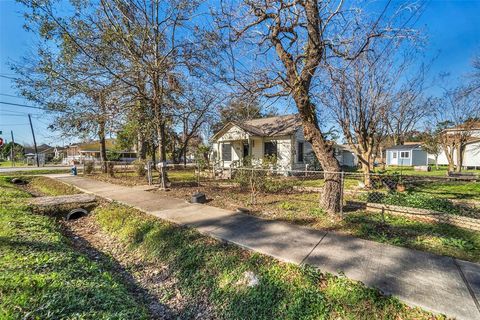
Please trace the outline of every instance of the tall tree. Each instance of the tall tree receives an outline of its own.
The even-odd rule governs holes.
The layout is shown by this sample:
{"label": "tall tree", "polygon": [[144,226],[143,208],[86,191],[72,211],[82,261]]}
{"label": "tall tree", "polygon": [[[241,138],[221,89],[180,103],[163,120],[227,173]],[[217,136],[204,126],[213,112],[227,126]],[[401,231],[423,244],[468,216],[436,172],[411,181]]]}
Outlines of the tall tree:
{"label": "tall tree", "polygon": [[480,103],[470,91],[466,91],[466,87],[459,87],[451,89],[445,89],[444,95],[435,101],[436,107],[434,115],[437,126],[441,131],[439,140],[448,162],[449,171],[454,171],[461,172],[463,165],[464,155],[468,142],[472,139],[474,131],[478,129],[480,116]]}
{"label": "tall tree", "polygon": [[[312,87],[320,80],[319,73],[325,73],[327,64],[333,59],[355,60],[368,46],[371,41],[392,29],[383,29],[380,25],[380,20],[388,8],[384,9],[374,20],[369,20],[354,7],[344,8],[344,1],[320,1],[316,0],[294,1],[282,0],[278,1],[254,0],[244,1],[240,7],[235,3],[234,8],[222,7],[223,18],[221,22],[230,38],[247,50],[248,57],[262,56],[258,59],[252,59],[252,68],[242,71],[238,69],[246,63],[234,54],[231,59],[234,83],[240,82],[242,76],[252,79],[246,86],[263,92],[268,97],[285,97],[293,101],[302,121],[305,139],[312,144],[312,148],[322,167],[326,171],[322,205],[325,211],[333,214],[341,211],[341,185],[340,166],[334,154],[333,142],[327,140],[318,120],[318,110],[312,92]],[[392,33],[392,37],[399,33]]]}
{"label": "tall tree", "polygon": [[392,93],[397,79],[398,71],[393,69],[393,62],[389,58],[380,60],[378,54],[371,50],[368,52],[362,53],[356,61],[344,63],[346,66],[331,68],[330,79],[319,93],[321,101],[332,111],[334,118],[339,125],[346,140],[359,159],[364,176],[364,183],[367,188],[371,188],[371,174],[373,170],[375,157],[379,152],[380,144],[385,136],[385,118],[389,115],[390,111]]}
{"label": "tall tree", "polygon": [[267,117],[275,115],[274,111],[268,110],[260,104],[258,97],[251,97],[247,94],[243,94],[240,96],[236,95],[229,98],[225,105],[219,105],[218,110],[218,119],[213,125],[213,131],[217,132],[225,125],[230,122],[241,122],[254,119]]}

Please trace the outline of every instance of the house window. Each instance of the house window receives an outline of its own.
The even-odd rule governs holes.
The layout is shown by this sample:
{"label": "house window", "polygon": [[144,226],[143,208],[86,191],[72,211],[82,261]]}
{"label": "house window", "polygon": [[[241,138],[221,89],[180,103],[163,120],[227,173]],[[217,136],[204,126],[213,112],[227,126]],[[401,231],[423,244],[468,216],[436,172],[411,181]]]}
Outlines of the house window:
{"label": "house window", "polygon": [[298,142],[297,160],[297,162],[303,162],[304,160],[304,149],[303,151],[304,143],[302,142]]}
{"label": "house window", "polygon": [[227,161],[232,161],[232,149],[231,144],[227,143],[223,143],[225,144],[222,144],[222,160]]}
{"label": "house window", "polygon": [[393,159],[397,159],[397,152],[392,152],[392,157]]}
{"label": "house window", "polygon": [[410,152],[408,151],[403,151],[401,152],[400,153],[400,158],[406,159],[410,158]]}
{"label": "house window", "polygon": [[264,155],[267,156],[277,156],[277,146],[276,142],[272,141],[268,141],[270,142],[265,142],[264,147]]}

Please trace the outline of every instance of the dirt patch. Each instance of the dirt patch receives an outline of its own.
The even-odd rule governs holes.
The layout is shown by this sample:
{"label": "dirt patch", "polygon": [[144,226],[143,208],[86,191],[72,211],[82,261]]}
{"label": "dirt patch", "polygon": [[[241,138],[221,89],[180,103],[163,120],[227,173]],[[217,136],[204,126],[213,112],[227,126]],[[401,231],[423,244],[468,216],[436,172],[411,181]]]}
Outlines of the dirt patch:
{"label": "dirt patch", "polygon": [[148,307],[152,319],[215,319],[214,312],[199,292],[198,301],[190,301],[184,297],[176,285],[177,281],[167,265],[156,262],[150,262],[138,251],[126,250],[124,245],[101,230],[93,216],[87,216],[76,220],[61,222],[66,235],[71,239],[74,247],[81,252],[85,253],[93,260],[102,260],[107,263],[115,274],[122,278],[134,296]]}

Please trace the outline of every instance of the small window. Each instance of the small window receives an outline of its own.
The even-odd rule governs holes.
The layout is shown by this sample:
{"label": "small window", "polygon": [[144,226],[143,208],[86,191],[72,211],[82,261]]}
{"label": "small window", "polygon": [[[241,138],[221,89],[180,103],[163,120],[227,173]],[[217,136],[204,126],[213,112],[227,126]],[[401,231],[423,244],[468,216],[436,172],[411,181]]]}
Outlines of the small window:
{"label": "small window", "polygon": [[392,152],[392,158],[395,159],[397,158],[397,152]]}
{"label": "small window", "polygon": [[304,160],[304,152],[303,147],[304,149],[304,143],[302,142],[298,142],[297,157],[297,162],[303,162]]}
{"label": "small window", "polygon": [[223,144],[222,145],[222,160],[225,161],[232,161],[232,151],[231,144],[227,143]]}
{"label": "small window", "polygon": [[405,159],[410,158],[410,152],[408,151],[404,151],[400,152],[400,158],[401,158]]}
{"label": "small window", "polygon": [[272,141],[268,142],[265,142],[264,147],[264,155],[267,156],[277,156],[277,146],[276,142]]}

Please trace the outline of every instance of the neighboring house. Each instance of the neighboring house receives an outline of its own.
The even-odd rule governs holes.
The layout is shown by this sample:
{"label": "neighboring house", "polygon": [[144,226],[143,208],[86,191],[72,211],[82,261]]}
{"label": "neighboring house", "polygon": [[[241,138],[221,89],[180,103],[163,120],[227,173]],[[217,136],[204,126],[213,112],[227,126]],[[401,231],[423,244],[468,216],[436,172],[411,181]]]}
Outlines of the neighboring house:
{"label": "neighboring house", "polygon": [[[227,124],[212,137],[213,146],[212,154],[213,160],[219,167],[228,168],[242,165],[242,160],[246,157],[251,157],[254,164],[259,164],[265,156],[276,156],[276,168],[284,170],[304,170],[311,161],[313,154],[311,143],[305,141],[301,121],[298,115],[286,115],[273,117],[256,119],[243,122],[231,122]],[[344,146],[336,146],[336,156],[339,160],[341,165],[350,166],[356,166],[357,162],[356,158],[350,150]]]}
{"label": "neighboring house", "polygon": [[423,150],[421,144],[416,143],[414,144],[409,144],[393,146],[386,149],[386,166],[428,166],[431,161],[427,152]]}
{"label": "neighboring house", "polygon": [[[469,135],[468,141],[465,149],[463,162],[463,166],[467,168],[476,168],[480,167],[480,121],[478,121],[466,131],[464,125],[460,125],[444,130],[445,134],[451,134],[460,133],[464,132]],[[446,156],[444,150],[438,155],[438,165],[448,165],[448,161]],[[457,161],[456,151],[454,154],[454,163],[458,162]]]}
{"label": "neighboring house", "polygon": [[37,156],[36,157],[35,149],[34,147],[24,147],[25,159],[28,165],[36,165],[36,158],[38,156],[39,161],[39,165],[42,166],[47,162],[51,161],[54,157],[55,155],[54,148],[46,144],[42,144],[37,146]]}
{"label": "neighboring house", "polygon": [[[63,160],[63,163],[68,164],[73,160],[82,163],[85,161],[100,160],[100,145],[99,141],[91,141],[88,142],[71,145],[66,148],[66,156]],[[125,161],[130,162],[135,160],[137,155],[135,151],[129,150],[116,150],[115,145],[115,139],[106,139],[106,148],[107,152],[113,151],[119,155],[119,161]]]}

